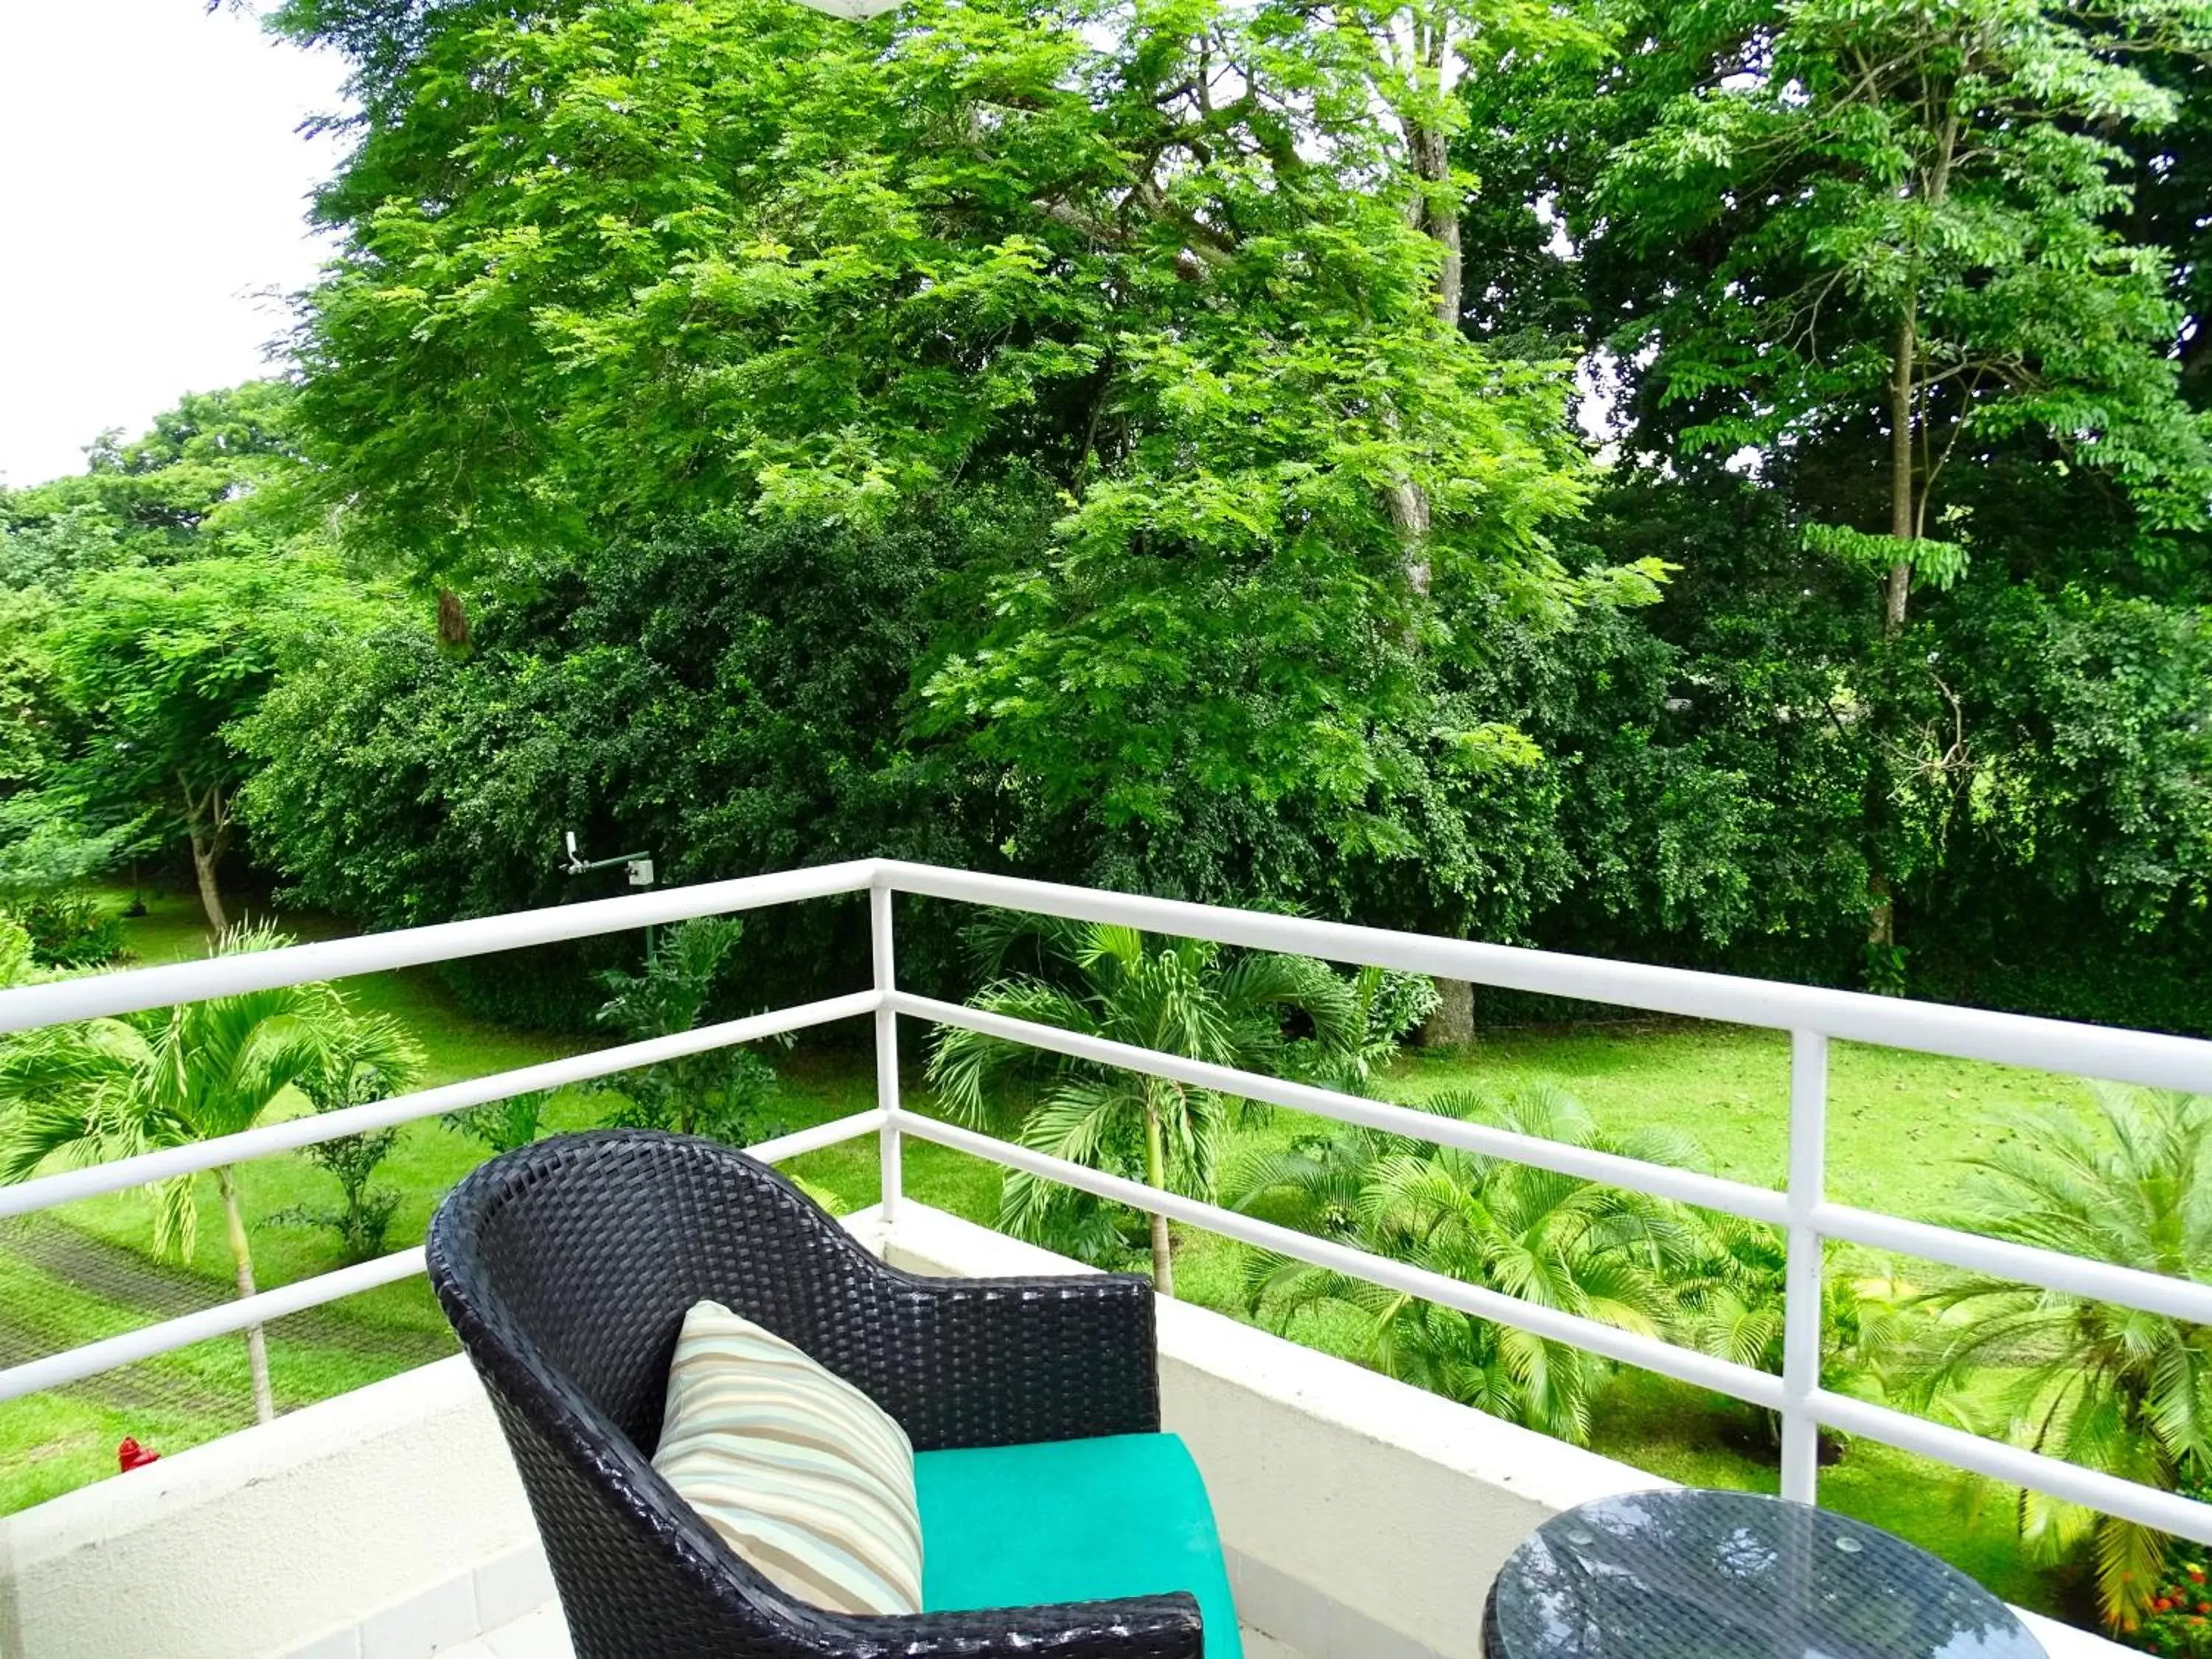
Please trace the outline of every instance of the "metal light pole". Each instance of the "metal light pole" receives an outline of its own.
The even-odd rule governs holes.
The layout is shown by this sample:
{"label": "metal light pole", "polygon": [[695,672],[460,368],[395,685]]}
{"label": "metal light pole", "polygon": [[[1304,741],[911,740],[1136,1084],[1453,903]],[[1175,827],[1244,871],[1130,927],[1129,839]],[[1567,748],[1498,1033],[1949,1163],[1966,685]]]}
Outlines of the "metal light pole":
{"label": "metal light pole", "polygon": [[[574,877],[619,866],[626,866],[628,885],[636,888],[650,887],[655,883],[656,875],[653,854],[645,852],[631,853],[590,861],[581,857],[576,832],[570,830],[565,834],[566,859],[562,867],[567,875]],[[653,956],[653,930],[649,925],[646,929],[646,943],[648,959]]]}

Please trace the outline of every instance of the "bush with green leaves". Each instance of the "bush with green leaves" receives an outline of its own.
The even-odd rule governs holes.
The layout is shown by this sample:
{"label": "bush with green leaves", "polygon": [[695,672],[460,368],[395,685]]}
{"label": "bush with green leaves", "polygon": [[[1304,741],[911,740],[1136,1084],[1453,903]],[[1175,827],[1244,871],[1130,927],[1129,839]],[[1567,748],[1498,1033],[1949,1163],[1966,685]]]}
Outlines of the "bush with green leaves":
{"label": "bush with green leaves", "polygon": [[[1233,1206],[1297,1229],[1536,1304],[1655,1337],[1667,1330],[1680,1310],[1674,1286],[1697,1263],[1702,1243],[1692,1219],[1668,1201],[1537,1168],[1345,1125],[1332,1132],[1240,1158],[1224,1184]],[[1363,1357],[1392,1375],[1494,1414],[1580,1444],[1589,1438],[1595,1395],[1609,1370],[1598,1355],[1295,1260],[1254,1251],[1247,1261],[1246,1294],[1251,1312],[1279,1332],[1294,1335],[1315,1320],[1349,1317],[1360,1334]],[[1599,1130],[1581,1104],[1559,1088],[1538,1085],[1503,1097],[1458,1091],[1425,1101],[1419,1109],[1580,1147],[1680,1166],[1700,1162],[1693,1141],[1662,1129],[1616,1137]]]}
{"label": "bush with green leaves", "polygon": [[122,920],[91,894],[57,890],[21,896],[6,901],[4,908],[27,933],[34,960],[42,966],[68,969],[104,966],[118,960],[125,950]]}
{"label": "bush with green leaves", "polygon": [[[2201,1544],[2175,1539],[2169,1543],[2162,1571],[2149,1585],[2141,1620],[2131,1628],[2124,1622],[2118,1634],[2122,1642],[2166,1659],[2212,1659],[2212,1553]],[[2212,1501],[2212,1480],[2200,1472],[2185,1476],[2180,1491],[2200,1502]]]}
{"label": "bush with green leaves", "polygon": [[[330,1231],[338,1241],[341,1259],[350,1265],[381,1256],[402,1194],[374,1177],[398,1141],[397,1127],[327,1139],[302,1149],[301,1157],[335,1179],[341,1196],[336,1209],[298,1205],[269,1215],[269,1225],[307,1225]],[[420,1078],[425,1060],[422,1048],[398,1022],[381,1016],[356,1017],[330,1041],[319,1065],[296,1082],[318,1115],[380,1101],[404,1091]]]}
{"label": "bush with green leaves", "polygon": [[535,1090],[474,1105],[441,1115],[441,1123],[456,1133],[479,1142],[495,1154],[514,1151],[536,1140],[544,1131],[544,1112],[551,1097],[551,1091]]}
{"label": "bush with green leaves", "polygon": [[[1670,1337],[1685,1346],[1740,1365],[1780,1376],[1784,1366],[1788,1247],[1786,1235],[1778,1228],[1718,1212],[1699,1213],[1695,1255],[1672,1281],[1677,1306],[1670,1322]],[[1832,1391],[1871,1396],[1881,1392],[1881,1364],[1912,1329],[1911,1316],[1888,1296],[1866,1288],[1849,1269],[1844,1248],[1829,1242],[1823,1246],[1821,1382]],[[1780,1445],[1781,1419],[1777,1412],[1757,1410],[1770,1444]],[[1840,1448],[1841,1443],[1824,1434],[1823,1445]]]}
{"label": "bush with green leaves", "polygon": [[0,990],[30,982],[39,973],[28,933],[22,927],[4,914],[0,914]]}
{"label": "bush with green leaves", "polygon": [[[778,1086],[773,1067],[749,1047],[726,1046],[651,1064],[599,1085],[615,1103],[607,1120],[611,1127],[645,1127],[702,1135],[740,1146],[775,1133],[770,1115]],[[731,917],[689,919],[661,932],[650,945],[638,973],[615,971],[601,975],[609,994],[598,1018],[633,1043],[696,1029],[706,1012],[726,965],[744,934],[744,921]]]}
{"label": "bush with green leaves", "polygon": [[[1961,1274],[1927,1291],[1921,1305],[1940,1316],[1911,1369],[1913,1398],[1978,1431],[2013,1439],[2042,1453],[2170,1491],[2212,1475],[2212,1328],[1979,1274]],[[2106,1088],[2089,1115],[2052,1107],[2011,1121],[1996,1147],[1972,1161],[1964,1201],[1951,1224],[2012,1243],[2199,1282],[2212,1282],[2212,1098]],[[2104,1619],[2117,1629],[2140,1623],[2170,1558],[2173,1540],[2140,1525],[2024,1491],[2017,1511],[2022,1545],[2045,1563],[2087,1554]]]}
{"label": "bush with green leaves", "polygon": [[[1206,941],[1158,938],[1127,927],[993,910],[969,929],[969,943],[988,983],[969,1002],[988,1012],[1244,1070],[1278,1071],[1292,1052],[1291,1023],[1306,1030],[1295,1051],[1306,1070],[1339,1077],[1371,1055],[1375,984],[1364,1002],[1343,977],[1314,958],[1231,950]],[[1256,1104],[1165,1079],[1048,1053],[963,1028],[942,1028],[932,1044],[927,1077],[953,1115],[975,1126],[1007,1127],[1024,1146],[1169,1191],[1213,1198],[1229,1127],[1259,1113]],[[1000,1218],[1009,1230],[1095,1261],[1115,1261],[1129,1251],[1127,1212],[1054,1182],[1014,1170],[1005,1179]],[[1155,1285],[1173,1294],[1172,1240],[1164,1218],[1145,1221]]]}

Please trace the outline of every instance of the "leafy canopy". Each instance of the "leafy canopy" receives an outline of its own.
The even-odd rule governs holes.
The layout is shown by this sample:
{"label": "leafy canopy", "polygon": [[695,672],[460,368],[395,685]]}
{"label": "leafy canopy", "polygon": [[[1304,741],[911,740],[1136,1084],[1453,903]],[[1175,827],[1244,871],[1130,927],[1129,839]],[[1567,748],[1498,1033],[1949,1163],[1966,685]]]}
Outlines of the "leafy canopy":
{"label": "leafy canopy", "polygon": [[[1589,585],[1553,555],[1546,529],[1582,492],[1559,367],[1491,353],[1437,314],[1443,247],[1420,221],[1428,195],[1392,110],[1447,115],[1433,75],[1382,50],[1395,13],[1121,0],[922,1],[860,27],[775,0],[629,0],[580,9],[295,8],[295,28],[349,40],[380,89],[353,163],[322,200],[347,242],[303,325],[304,413],[351,534],[446,572],[527,586],[555,550],[665,517],[737,513],[836,528],[880,526],[957,489],[1021,502],[1033,527],[1023,545],[976,577],[969,608],[922,681],[924,728],[969,745],[1049,805],[1115,823],[1167,823],[1196,791],[1315,802],[1332,829],[1354,835],[1374,804],[1468,741],[1431,709],[1418,648],[1441,637],[1427,586],[1507,591],[1525,608],[1650,593],[1650,570]],[[1556,27],[1540,7],[1480,8],[1496,32]],[[1425,502],[1425,532],[1410,533],[1390,504],[1409,489]],[[1377,735],[1410,732],[1410,763]]]}

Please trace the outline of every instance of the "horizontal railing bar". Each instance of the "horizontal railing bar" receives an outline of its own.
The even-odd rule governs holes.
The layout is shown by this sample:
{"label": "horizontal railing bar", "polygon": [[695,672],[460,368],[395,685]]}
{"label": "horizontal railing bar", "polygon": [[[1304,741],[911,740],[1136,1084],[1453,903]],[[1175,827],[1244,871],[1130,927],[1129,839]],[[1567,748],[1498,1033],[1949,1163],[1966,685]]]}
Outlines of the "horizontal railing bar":
{"label": "horizontal railing bar", "polygon": [[424,1249],[419,1246],[182,1316],[0,1370],[0,1402],[74,1382],[109,1370],[246,1328],[404,1279],[424,1271]]}
{"label": "horizontal railing bar", "polygon": [[229,1135],[58,1173],[12,1186],[0,1186],[0,1219],[349,1135],[369,1132],[517,1095],[592,1079],[658,1062],[871,1013],[880,1005],[880,993],[870,990],[447,1085],[337,1111],[302,1115]]}
{"label": "horizontal railing bar", "polygon": [[775,1164],[879,1131],[886,1123],[884,1109],[872,1107],[860,1112],[744,1147],[745,1154],[766,1163]]}
{"label": "horizontal railing bar", "polygon": [[2212,1544],[2212,1505],[2095,1470],[1831,1391],[1815,1392],[1809,1407],[1824,1424],[2009,1484],[2027,1487],[2114,1516],[2201,1543]]}
{"label": "horizontal railing bar", "polygon": [[950,1124],[900,1109],[891,1116],[900,1132],[1238,1240],[1247,1244],[1459,1310],[1772,1409],[1782,1406],[1782,1380],[1771,1375],[1606,1324],[1470,1285],[1449,1277],[1113,1176]]}
{"label": "horizontal railing bar", "polygon": [[896,1012],[945,1025],[955,1025],[1009,1041],[1384,1131],[1776,1224],[1786,1221],[1787,1197],[1779,1192],[1377,1101],[1199,1060],[906,993],[894,992],[890,1000]]}
{"label": "horizontal railing bar", "polygon": [[0,1033],[201,1000],[210,998],[451,960],[866,890],[875,871],[874,860],[855,861],[579,903],[87,976],[0,991]]}
{"label": "horizontal railing bar", "polygon": [[[896,1012],[1071,1055],[1314,1113],[1776,1224],[1785,1224],[1787,1200],[1784,1194],[1354,1097],[1194,1060],[906,993],[892,994]],[[2212,1323],[2212,1286],[1834,1204],[1821,1204],[1812,1212],[1813,1230],[1825,1236],[1986,1272],[2038,1285],[2197,1322]]]}
{"label": "horizontal railing bar", "polygon": [[[339,1269],[39,1358],[0,1370],[0,1402],[74,1382],[110,1370],[258,1325],[409,1277],[425,1270],[425,1249],[417,1245],[352,1267]],[[749,1156],[772,1164],[878,1131],[884,1118],[879,1109],[870,1109],[744,1148]]]}
{"label": "horizontal railing bar", "polygon": [[2023,1284],[2198,1323],[2212,1324],[2212,1285],[1838,1204],[1822,1203],[1811,1212],[1811,1226],[1825,1237],[1940,1262]]}
{"label": "horizontal railing bar", "polygon": [[1833,1038],[2200,1093],[2212,1093],[2212,1042],[1480,942],[1455,940],[883,860],[879,874],[895,890],[1082,920],[1127,925],[1152,932],[1419,973],[1549,995],[1640,1007],[1650,1011],[1783,1030],[1816,1031]]}
{"label": "horizontal railing bar", "polygon": [[[1109,1175],[969,1130],[902,1111],[895,1115],[902,1132],[1290,1257],[1593,1352],[1773,1410],[1783,1405],[1780,1378],[1657,1340],[1470,1285],[1449,1278]],[[1870,1438],[1949,1464],[2200,1542],[2212,1543],[2212,1505],[1821,1389],[1813,1393],[1805,1407],[1825,1425]]]}

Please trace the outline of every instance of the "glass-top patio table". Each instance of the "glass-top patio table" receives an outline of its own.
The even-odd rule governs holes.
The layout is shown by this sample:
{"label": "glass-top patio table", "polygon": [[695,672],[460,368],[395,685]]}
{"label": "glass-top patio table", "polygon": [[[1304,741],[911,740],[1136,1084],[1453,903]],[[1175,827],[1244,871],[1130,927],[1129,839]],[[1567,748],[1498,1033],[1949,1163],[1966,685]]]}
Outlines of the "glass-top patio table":
{"label": "glass-top patio table", "polygon": [[1521,1545],[1498,1575],[1484,1615],[1483,1645],[1487,1659],[2043,1659],[2044,1650],[2003,1602],[1948,1565],[1885,1532],[1827,1510],[1754,1494],[1692,1490],[1662,1490],[1616,1496],[1571,1510],[1546,1523]]}

